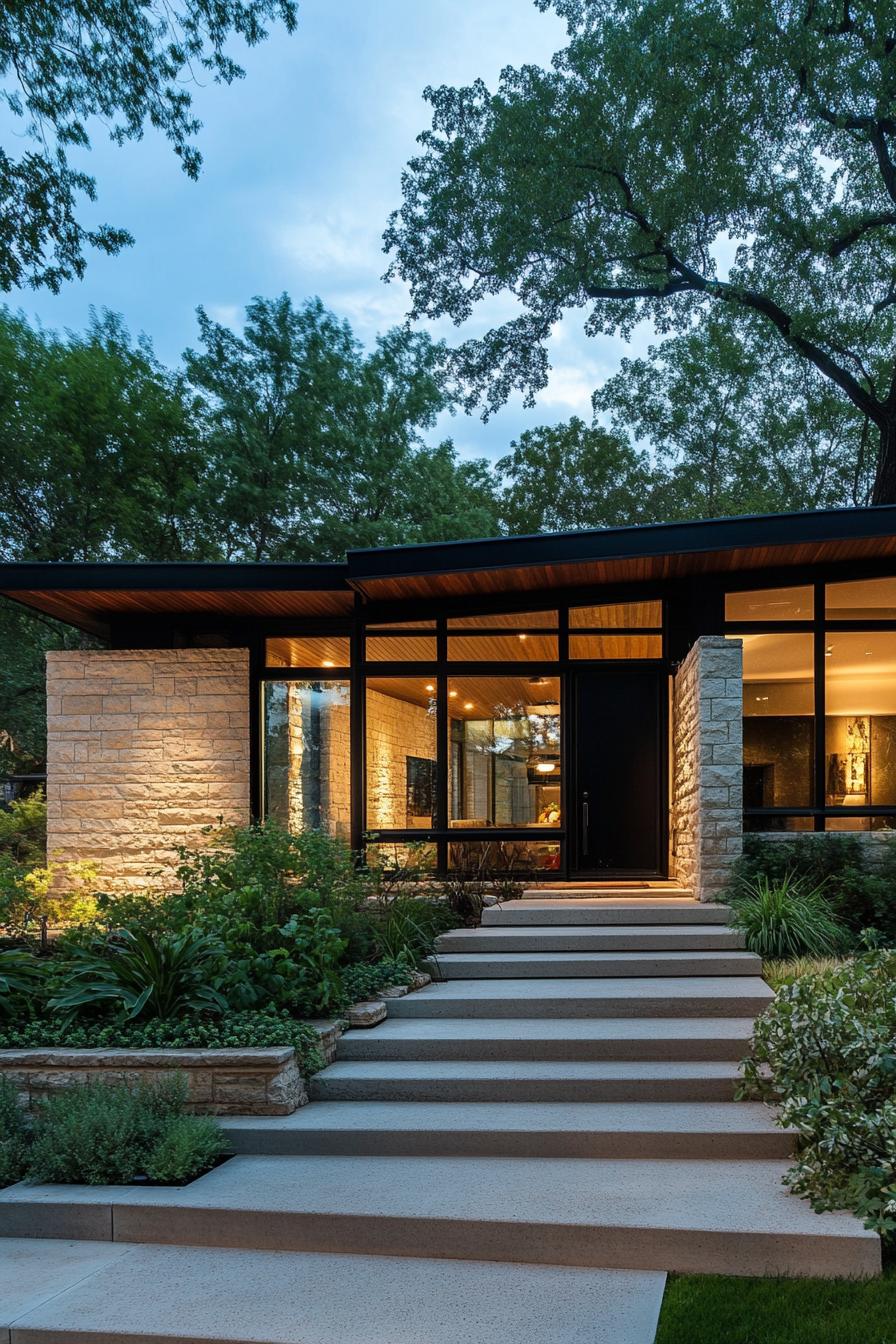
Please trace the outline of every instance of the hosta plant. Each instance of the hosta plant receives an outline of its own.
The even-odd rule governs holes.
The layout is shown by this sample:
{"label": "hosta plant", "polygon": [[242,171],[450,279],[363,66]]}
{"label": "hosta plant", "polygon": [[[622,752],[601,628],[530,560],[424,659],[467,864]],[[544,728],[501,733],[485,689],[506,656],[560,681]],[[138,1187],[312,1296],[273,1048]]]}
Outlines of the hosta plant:
{"label": "hosta plant", "polygon": [[22,1010],[39,998],[44,981],[46,963],[27,950],[19,948],[9,948],[0,952],[0,1016],[7,1017],[21,1014]]}
{"label": "hosta plant", "polygon": [[774,880],[761,874],[742,888],[732,900],[734,915],[733,924],[744,933],[747,948],[764,958],[783,959],[804,956],[831,956],[844,948],[849,940],[846,928],[834,914],[826,898],[822,884],[812,885],[789,873]]}
{"label": "hosta plant", "polygon": [[896,951],[874,951],[833,969],[802,977],[780,988],[772,1004],[756,1022],[751,1056],[744,1061],[745,1093],[778,1104],[780,1124],[798,1134],[798,1159],[785,1178],[794,1193],[807,1197],[815,1210],[850,1209],[881,1235],[892,1238],[896,1235]]}
{"label": "hosta plant", "polygon": [[224,1012],[229,1005],[214,983],[219,975],[225,951],[217,940],[195,929],[178,935],[153,935],[141,928],[120,930],[87,946],[72,948],[66,988],[49,1002],[50,1011],[66,1013],[111,1003],[124,1009],[126,1018],[173,1018],[186,1013],[203,1011]]}

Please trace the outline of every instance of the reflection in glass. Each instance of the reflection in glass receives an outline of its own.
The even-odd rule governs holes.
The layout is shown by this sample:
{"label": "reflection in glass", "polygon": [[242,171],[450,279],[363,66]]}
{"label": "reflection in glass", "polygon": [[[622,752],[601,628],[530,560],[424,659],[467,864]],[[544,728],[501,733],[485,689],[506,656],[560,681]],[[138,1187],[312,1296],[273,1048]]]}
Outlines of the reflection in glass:
{"label": "reflection in glass", "polygon": [[546,676],[459,677],[449,680],[449,824],[453,827],[560,827],[560,802],[561,751],[559,678]]}
{"label": "reflection in glass", "polygon": [[896,805],[896,633],[831,632],[826,636],[825,657],[826,678],[825,707],[825,802],[827,806]]}
{"label": "reflection in glass", "polygon": [[350,762],[349,683],[343,682],[305,681],[265,681],[263,699],[264,814],[293,832],[318,830],[348,839],[350,831]]}
{"label": "reflection in glass", "polygon": [[896,619],[896,577],[852,581],[827,585],[825,591],[825,613],[828,620],[838,619],[856,621],[863,619],[876,620]]}
{"label": "reflection in glass", "polygon": [[813,638],[810,634],[770,633],[744,636],[743,709],[743,807],[808,807],[812,805],[814,714]]}
{"label": "reflection in glass", "polygon": [[526,840],[464,840],[451,840],[448,849],[448,862],[450,870],[474,877],[479,874],[505,874],[511,876],[516,873],[524,873],[536,870],[549,872],[558,870],[560,865],[560,846],[558,841]]}
{"label": "reflection in glass", "polygon": [[436,798],[436,718],[435,682],[421,677],[372,677],[367,680],[366,723],[367,829],[372,832],[380,830],[429,829],[435,824]]}

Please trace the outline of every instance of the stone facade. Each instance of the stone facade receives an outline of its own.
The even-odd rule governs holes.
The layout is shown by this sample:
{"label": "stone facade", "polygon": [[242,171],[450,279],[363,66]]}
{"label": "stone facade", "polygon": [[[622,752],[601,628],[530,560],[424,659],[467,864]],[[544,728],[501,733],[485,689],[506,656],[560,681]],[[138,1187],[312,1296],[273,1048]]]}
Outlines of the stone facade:
{"label": "stone facade", "polygon": [[217,823],[244,824],[249,820],[249,670],[247,649],[175,649],[171,650],[54,651],[47,654],[48,728],[48,853],[52,862],[89,861],[98,865],[101,890],[171,885],[176,845],[205,843],[204,828]]}
{"label": "stone facade", "polygon": [[672,865],[674,878],[703,901],[715,899],[726,884],[731,867],[742,848],[742,641],[707,635],[697,640],[675,675],[673,685],[672,840]]}
{"label": "stone facade", "polygon": [[0,1052],[0,1076],[12,1081],[29,1106],[39,1099],[64,1088],[93,1081],[105,1083],[156,1081],[179,1072],[187,1081],[189,1111],[215,1115],[288,1115],[307,1102],[308,1098],[292,1046],[222,1050],[156,1049],[66,1049],[62,1048],[7,1050]]}

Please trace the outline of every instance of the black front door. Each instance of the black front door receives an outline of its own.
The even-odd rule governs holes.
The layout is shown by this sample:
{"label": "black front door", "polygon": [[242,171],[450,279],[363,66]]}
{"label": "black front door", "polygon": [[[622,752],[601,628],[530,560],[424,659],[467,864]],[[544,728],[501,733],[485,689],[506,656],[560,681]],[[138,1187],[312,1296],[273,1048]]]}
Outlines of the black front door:
{"label": "black front door", "polygon": [[572,737],[572,788],[571,869],[575,875],[598,877],[662,877],[666,867],[665,770],[665,674],[654,668],[618,664],[613,667],[578,671],[574,678]]}

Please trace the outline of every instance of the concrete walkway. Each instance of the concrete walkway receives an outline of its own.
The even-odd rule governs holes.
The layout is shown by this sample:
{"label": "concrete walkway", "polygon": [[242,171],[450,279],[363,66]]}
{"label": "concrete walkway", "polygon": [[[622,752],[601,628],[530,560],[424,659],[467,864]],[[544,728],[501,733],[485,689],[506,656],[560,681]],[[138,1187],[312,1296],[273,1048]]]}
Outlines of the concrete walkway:
{"label": "concrete walkway", "polygon": [[651,1344],[666,1270],[737,1274],[868,1275],[880,1272],[880,1242],[848,1214],[817,1215],[782,1186],[792,1141],[763,1106],[734,1101],[738,1061],[747,1048],[753,1018],[773,997],[722,906],[703,906],[667,890],[573,898],[564,890],[485,911],[482,928],[444,934],[432,965],[439,983],[389,1003],[389,1019],[378,1028],[349,1032],[340,1042],[336,1063],[312,1080],[313,1103],[291,1117],[224,1121],[239,1157],[183,1189],[15,1187],[0,1194],[0,1231],[8,1237],[82,1237],[83,1263],[65,1241],[17,1243],[12,1310],[0,1314],[12,1344],[157,1344],[163,1340],[285,1344],[450,1343]]}

